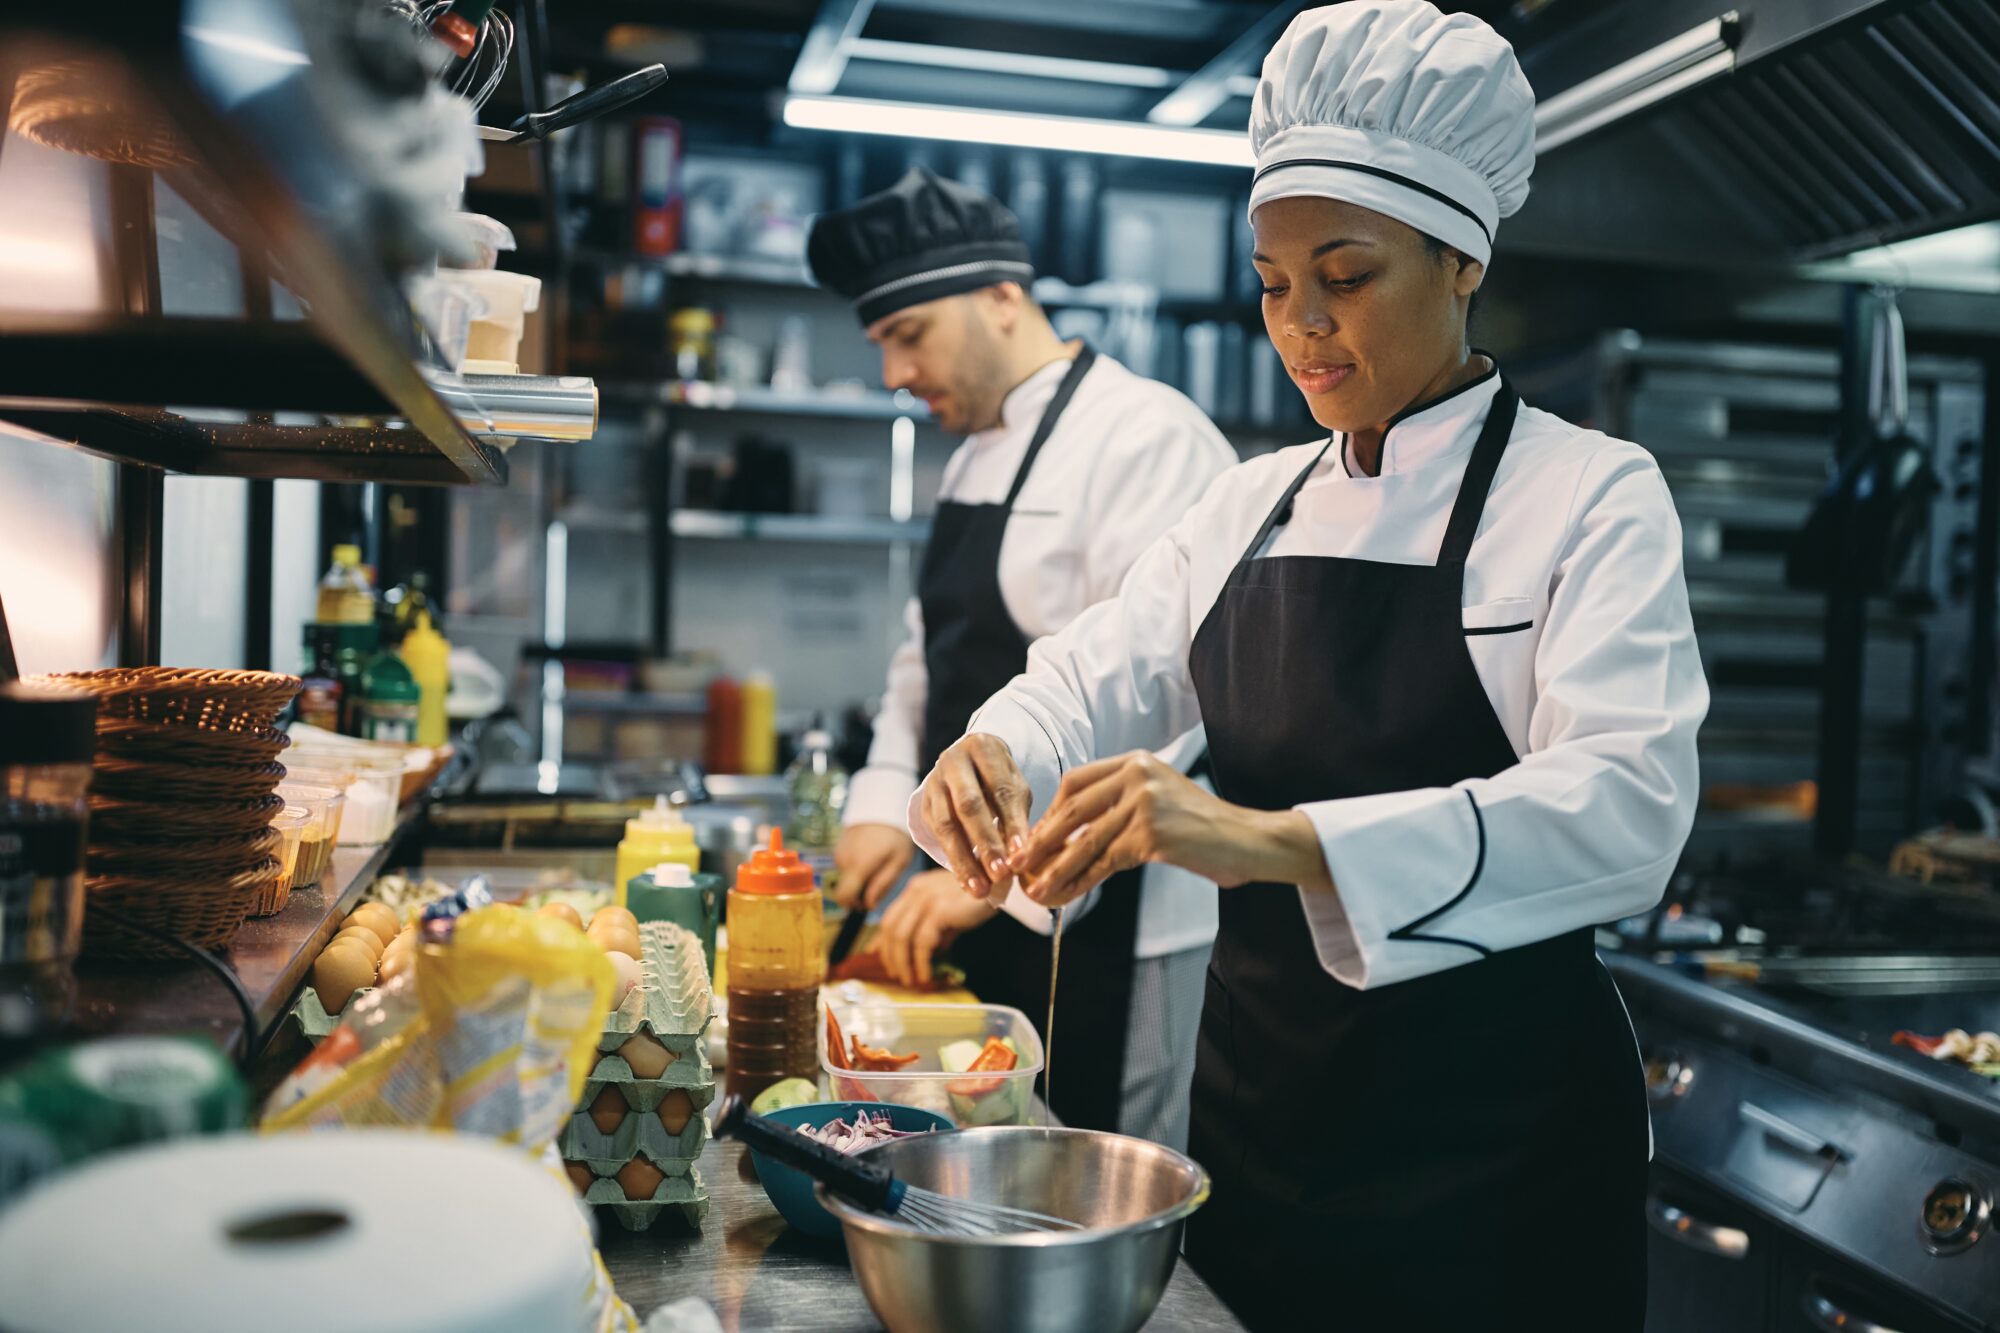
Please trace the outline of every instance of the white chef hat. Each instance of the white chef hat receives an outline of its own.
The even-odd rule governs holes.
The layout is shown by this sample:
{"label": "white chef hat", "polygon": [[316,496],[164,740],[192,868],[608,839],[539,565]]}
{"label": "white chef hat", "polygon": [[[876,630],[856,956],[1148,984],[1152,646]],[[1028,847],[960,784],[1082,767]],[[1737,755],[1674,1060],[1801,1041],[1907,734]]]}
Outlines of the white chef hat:
{"label": "white chef hat", "polygon": [[1249,125],[1257,163],[1250,208],[1281,197],[1320,196],[1347,201],[1395,218],[1486,264],[1499,220],[1516,212],[1527,197],[1534,158],[1534,95],[1510,45],[1476,16],[1442,13],[1427,0],[1351,0],[1301,12],[1264,60]]}

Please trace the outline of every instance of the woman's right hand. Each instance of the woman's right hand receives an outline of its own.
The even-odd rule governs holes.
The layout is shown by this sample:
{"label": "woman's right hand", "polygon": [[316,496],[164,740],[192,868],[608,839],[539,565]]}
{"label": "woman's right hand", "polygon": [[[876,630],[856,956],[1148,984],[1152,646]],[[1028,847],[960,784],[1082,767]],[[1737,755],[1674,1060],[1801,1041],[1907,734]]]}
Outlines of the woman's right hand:
{"label": "woman's right hand", "polygon": [[1026,843],[1031,802],[1029,786],[1004,741],[992,735],[976,733],[963,737],[942,754],[920,789],[920,809],[945,853],[948,866],[959,886],[968,894],[998,902],[1014,882],[1008,858]]}

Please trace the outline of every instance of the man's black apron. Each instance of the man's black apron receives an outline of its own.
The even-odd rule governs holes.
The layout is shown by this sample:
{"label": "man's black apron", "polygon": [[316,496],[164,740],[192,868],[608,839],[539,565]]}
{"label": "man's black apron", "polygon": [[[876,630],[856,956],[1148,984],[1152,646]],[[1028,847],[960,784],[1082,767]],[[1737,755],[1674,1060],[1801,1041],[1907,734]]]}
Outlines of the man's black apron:
{"label": "man's black apron", "polygon": [[[1364,992],[1341,984],[1321,967],[1295,885],[1257,884],[1224,891],[1198,1042],[1190,1153],[1213,1173],[1213,1199],[1189,1224],[1186,1250],[1198,1269],[1253,1330],[1363,1331],[1532,1327],[1614,1333],[1641,1328],[1644,1297],[1643,1200],[1649,1138],[1641,1073],[1625,1012],[1585,930],[1499,953],[1454,936],[1452,910],[1477,892],[1486,846],[1481,825],[1478,861],[1458,896],[1394,933],[1464,952],[1467,962],[1442,972]],[[1190,659],[1218,793],[1257,809],[1455,784],[1497,773],[1519,762],[1472,664],[1461,619],[1463,570],[1519,401],[1503,380],[1469,460],[1435,567],[1299,556],[1255,558],[1319,460],[1299,474],[1272,509],[1193,639]]]}
{"label": "man's black apron", "polygon": [[[967,504],[945,499],[939,503],[918,583],[924,630],[928,682],[919,775],[928,774],[943,750],[962,736],[972,713],[1025,668],[1030,639],[1015,624],[1004,602],[998,574],[1003,537],[1012,509],[1040,452],[1096,357],[1087,343],[1077,355],[1040,420],[1002,504]],[[1060,1073],[1052,1109],[1067,1125],[1116,1131],[1120,1104],[1139,902],[1139,871],[1108,880],[1094,910],[1064,927],[1060,987]],[[1049,1001],[1050,942],[1003,914],[958,938],[949,951],[982,1001],[1018,1007],[1042,1031]]]}

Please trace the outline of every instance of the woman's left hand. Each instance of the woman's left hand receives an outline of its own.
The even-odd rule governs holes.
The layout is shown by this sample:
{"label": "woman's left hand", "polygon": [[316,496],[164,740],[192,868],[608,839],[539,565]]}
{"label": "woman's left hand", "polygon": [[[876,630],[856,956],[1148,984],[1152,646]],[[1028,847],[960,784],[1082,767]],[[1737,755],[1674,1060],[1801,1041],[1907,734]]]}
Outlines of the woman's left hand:
{"label": "woman's left hand", "polygon": [[1309,820],[1296,810],[1260,811],[1234,805],[1207,791],[1150,752],[1136,751],[1076,768],[1064,776],[1052,802],[1010,862],[1029,898],[1051,909],[1069,903],[1114,874],[1152,861],[1176,865],[1226,888],[1264,880],[1331,889],[1318,838]]}

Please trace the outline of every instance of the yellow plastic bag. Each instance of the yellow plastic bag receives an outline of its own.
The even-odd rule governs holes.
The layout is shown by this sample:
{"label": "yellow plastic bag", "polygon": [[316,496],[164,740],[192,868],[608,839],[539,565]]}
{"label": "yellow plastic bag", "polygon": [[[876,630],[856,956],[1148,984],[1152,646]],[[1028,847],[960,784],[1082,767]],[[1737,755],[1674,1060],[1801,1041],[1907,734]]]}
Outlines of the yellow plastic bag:
{"label": "yellow plastic bag", "polygon": [[[377,1127],[431,1128],[478,1134],[519,1145],[561,1176],[553,1144],[583,1091],[608,1012],[614,974],[602,951],[575,927],[506,905],[475,908],[455,918],[449,942],[421,945],[414,970],[351,1004],[340,1026],[271,1094],[261,1126],[266,1132]],[[638,1327],[632,1312],[615,1294],[599,1257],[594,1281],[578,1326],[599,1333],[626,1333]],[[579,1208],[576,1225],[587,1234],[588,1222]]]}

